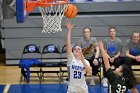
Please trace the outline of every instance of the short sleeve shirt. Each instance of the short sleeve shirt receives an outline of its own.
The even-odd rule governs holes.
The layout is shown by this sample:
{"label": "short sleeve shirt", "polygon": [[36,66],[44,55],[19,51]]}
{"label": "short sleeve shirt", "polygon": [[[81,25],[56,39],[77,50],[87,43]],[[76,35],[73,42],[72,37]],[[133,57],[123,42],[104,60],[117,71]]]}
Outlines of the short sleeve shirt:
{"label": "short sleeve shirt", "polygon": [[133,40],[129,39],[128,38],[126,46],[126,50],[129,50],[130,54],[134,56],[139,56],[140,54],[140,41],[137,43],[132,42],[132,41]]}
{"label": "short sleeve shirt", "polygon": [[91,37],[90,40],[86,40],[83,38],[80,39],[78,43],[78,45],[82,48],[86,48],[90,46],[92,43],[94,47],[94,49],[87,55],[85,55],[86,60],[87,59],[89,59],[94,56],[95,56],[95,49],[98,45],[97,40],[95,37]]}
{"label": "short sleeve shirt", "polygon": [[118,38],[117,38],[113,41],[110,40],[110,38],[106,38],[105,40],[104,38],[104,43],[105,49],[106,49],[108,54],[110,57],[114,57],[118,52],[121,52],[122,48],[121,40]]}

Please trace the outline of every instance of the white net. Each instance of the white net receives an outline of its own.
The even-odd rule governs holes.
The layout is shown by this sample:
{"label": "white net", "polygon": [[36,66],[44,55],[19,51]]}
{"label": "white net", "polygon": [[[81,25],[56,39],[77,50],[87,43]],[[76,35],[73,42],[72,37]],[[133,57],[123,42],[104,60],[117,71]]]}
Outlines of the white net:
{"label": "white net", "polygon": [[59,4],[57,5],[52,5],[48,7],[39,7],[39,9],[42,15],[43,21],[43,28],[42,33],[54,33],[62,31],[61,25],[61,21],[64,15],[64,13],[68,5],[69,4]]}

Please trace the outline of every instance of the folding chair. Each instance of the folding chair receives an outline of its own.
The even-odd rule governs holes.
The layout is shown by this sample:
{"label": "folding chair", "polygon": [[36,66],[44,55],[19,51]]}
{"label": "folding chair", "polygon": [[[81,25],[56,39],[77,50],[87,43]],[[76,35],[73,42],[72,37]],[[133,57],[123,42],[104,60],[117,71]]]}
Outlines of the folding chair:
{"label": "folding chair", "polygon": [[[99,65],[97,76],[99,77],[99,82],[101,86],[102,73],[102,58],[100,57],[98,57],[98,60],[97,58]],[[96,49],[93,50],[96,52]]]}
{"label": "folding chair", "polygon": [[61,64],[60,62],[61,68],[61,81],[63,81],[63,77],[68,77],[68,75],[64,75],[65,73],[68,74],[67,63],[66,50],[66,44],[62,47],[61,54]]}
{"label": "folding chair", "polygon": [[22,55],[22,57],[19,63],[19,67],[21,68],[21,74],[20,81],[21,83],[23,76],[25,81],[25,78],[28,83],[30,80],[30,73],[37,73],[37,75],[40,81],[42,81],[40,79],[40,75],[41,69],[39,65],[41,64],[41,60],[40,62],[41,56],[40,47],[38,45],[34,44],[28,44],[30,45],[26,45],[23,50]]}
{"label": "folding chair", "polygon": [[100,86],[101,84],[101,82],[103,74],[102,72],[103,72],[102,64],[102,60],[104,60],[100,57],[99,56],[98,61],[100,64],[100,66],[98,70],[98,74],[97,74],[99,78],[100,82]]}
{"label": "folding chair", "polygon": [[54,74],[52,73],[56,73],[59,79],[59,84],[61,82],[60,79],[60,47],[58,45],[52,44],[47,44],[49,45],[45,45],[43,48],[42,53],[42,79],[44,79],[45,75],[45,73],[49,73],[52,74],[51,77],[52,78]]}
{"label": "folding chair", "polygon": [[[99,58],[97,59],[99,64],[98,67],[98,71],[97,75],[99,78],[99,82],[101,86],[101,82],[102,76],[101,78],[102,74],[102,58],[101,57],[97,57]],[[96,49],[93,50],[96,52]],[[90,76],[91,76],[91,75],[90,74]]]}

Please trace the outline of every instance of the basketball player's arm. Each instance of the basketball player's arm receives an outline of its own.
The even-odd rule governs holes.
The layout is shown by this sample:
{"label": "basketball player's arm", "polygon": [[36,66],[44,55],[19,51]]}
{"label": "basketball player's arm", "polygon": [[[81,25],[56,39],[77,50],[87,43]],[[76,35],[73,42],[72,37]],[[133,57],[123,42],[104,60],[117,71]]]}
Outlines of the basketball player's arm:
{"label": "basketball player's arm", "polygon": [[132,93],[139,93],[137,89],[135,87],[130,89]]}
{"label": "basketball player's arm", "polygon": [[84,56],[82,52],[81,54],[81,60],[84,66],[84,67],[89,74],[92,75],[92,70],[91,66],[87,64],[88,63],[84,61],[86,61]]}
{"label": "basketball player's arm", "polygon": [[107,55],[107,54],[104,48],[102,41],[98,41],[99,46],[103,59],[104,64],[106,69],[106,72],[110,67],[109,61]]}
{"label": "basketball player's arm", "polygon": [[67,20],[67,24],[66,25],[68,30],[67,33],[67,45],[66,49],[67,51],[67,55],[68,55],[72,52],[71,41],[71,31],[74,25],[70,23],[72,22],[69,20]]}
{"label": "basketball player's arm", "polygon": [[110,59],[111,57],[107,54],[107,50],[105,50],[106,52],[107,57]]}

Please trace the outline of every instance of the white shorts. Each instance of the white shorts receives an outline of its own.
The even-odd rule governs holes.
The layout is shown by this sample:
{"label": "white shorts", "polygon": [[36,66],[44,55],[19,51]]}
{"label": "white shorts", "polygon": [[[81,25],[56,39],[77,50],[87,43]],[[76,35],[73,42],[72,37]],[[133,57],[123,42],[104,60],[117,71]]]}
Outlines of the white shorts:
{"label": "white shorts", "polygon": [[88,90],[88,86],[86,85],[82,86],[68,86],[68,88],[67,93],[89,93]]}

